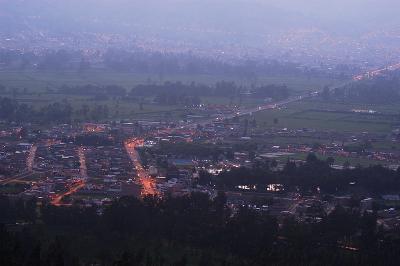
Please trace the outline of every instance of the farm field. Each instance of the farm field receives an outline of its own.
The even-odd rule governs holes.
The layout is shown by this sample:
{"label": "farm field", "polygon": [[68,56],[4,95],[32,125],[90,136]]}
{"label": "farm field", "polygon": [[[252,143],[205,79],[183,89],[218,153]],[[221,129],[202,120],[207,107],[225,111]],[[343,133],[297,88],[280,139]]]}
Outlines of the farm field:
{"label": "farm field", "polygon": [[322,105],[317,101],[304,101],[291,104],[283,108],[272,110],[268,110],[256,113],[253,116],[257,122],[257,125],[262,129],[274,127],[275,128],[301,129],[305,128],[319,130],[326,130],[342,132],[357,132],[380,133],[388,133],[396,126],[400,124],[400,117],[394,113],[370,114],[357,113],[350,111],[353,109],[362,109],[364,106],[338,104],[338,105],[331,104],[330,106]]}
{"label": "farm field", "polygon": [[[176,105],[159,105],[150,103],[150,99],[147,99],[142,106],[137,102],[128,101],[117,99],[98,100],[88,96],[81,96],[45,93],[38,93],[36,94],[21,94],[16,96],[15,98],[19,103],[26,104],[33,107],[34,109],[39,110],[51,104],[65,102],[71,105],[74,111],[74,119],[83,120],[92,118],[91,116],[85,117],[79,114],[79,110],[87,106],[90,110],[94,110],[98,106],[106,106],[108,110],[108,119],[149,119],[154,118],[156,119],[177,120],[182,118],[185,112],[184,107]],[[0,95],[14,98],[13,96],[8,94],[4,95]]]}
{"label": "farm field", "polygon": [[185,83],[189,83],[193,82],[212,85],[219,81],[233,81],[239,85],[246,86],[253,84],[257,85],[284,84],[295,92],[299,92],[319,89],[327,85],[340,84],[338,80],[326,78],[310,78],[303,76],[261,76],[254,80],[249,80],[227,75],[166,75],[161,77],[155,74],[142,74],[126,72],[119,72],[103,69],[94,69],[80,74],[75,71],[51,72],[48,71],[44,72],[32,70],[21,71],[5,70],[0,70],[0,83],[6,87],[27,88],[35,91],[45,91],[47,87],[54,89],[66,84],[71,86],[78,85],[94,84],[101,85],[118,85],[130,89],[136,85],[140,84],[155,83],[162,83],[166,81],[179,81]]}
{"label": "farm field", "polygon": [[[364,158],[345,157],[335,156],[327,156],[322,154],[316,153],[317,157],[322,160],[326,160],[328,157],[332,157],[334,160],[334,165],[342,166],[346,163],[348,163],[353,167],[357,167],[355,166],[360,165],[366,167],[367,167],[371,165],[386,165],[383,161],[372,160]],[[288,159],[297,160],[305,160],[309,154],[305,153],[297,153],[292,155],[279,157],[278,161],[282,162],[286,162]]]}
{"label": "farm field", "polygon": [[[0,84],[8,89],[0,92],[0,96],[15,98],[18,102],[33,106],[36,110],[52,103],[66,101],[76,110],[86,106],[93,108],[99,105],[107,106],[110,119],[145,119],[149,118],[173,120],[183,119],[185,113],[184,106],[176,106],[151,104],[152,98],[145,99],[141,109],[138,102],[127,101],[115,99],[102,100],[87,96],[66,95],[53,93],[59,88],[64,85],[74,86],[92,84],[101,86],[114,85],[122,86],[129,91],[138,84],[161,83],[167,81],[189,83],[193,82],[212,85],[219,81],[233,81],[241,86],[248,86],[252,83],[257,85],[278,84],[286,84],[294,94],[311,90],[319,89],[324,86],[333,84],[338,81],[325,78],[308,78],[304,76],[266,76],[250,81],[231,76],[213,75],[168,75],[162,76],[122,72],[116,72],[104,69],[93,69],[80,74],[75,71],[52,72],[48,71],[37,71],[29,69],[24,71],[12,70],[0,70]],[[232,100],[230,94],[225,97],[201,97],[202,102],[206,104],[224,105],[229,104],[239,104],[239,99]],[[243,97],[240,101],[240,105],[244,107],[252,107],[264,103],[263,99],[259,99]],[[86,118],[78,115],[74,117],[79,120]],[[13,91],[18,91],[15,95]]]}

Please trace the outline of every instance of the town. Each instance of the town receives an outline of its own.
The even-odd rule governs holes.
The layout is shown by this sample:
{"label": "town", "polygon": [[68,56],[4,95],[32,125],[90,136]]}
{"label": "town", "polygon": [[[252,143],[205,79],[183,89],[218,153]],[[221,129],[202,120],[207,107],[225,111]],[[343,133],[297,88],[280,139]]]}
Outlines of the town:
{"label": "town", "polygon": [[[390,138],[395,146],[400,140],[398,131],[385,134],[363,132],[357,133],[305,128],[291,129],[276,126],[262,131],[256,126],[255,112],[270,112],[283,107],[291,101],[280,102],[248,109],[225,106],[206,108],[197,107],[200,111],[197,116],[189,116],[185,121],[169,122],[158,120],[113,121],[109,123],[64,124],[43,128],[33,124],[11,125],[3,122],[0,140],[1,194],[13,198],[35,198],[44,204],[49,203],[56,206],[75,206],[103,208],[116,198],[127,196],[142,198],[150,195],[160,197],[178,197],[198,192],[207,194],[211,198],[216,197],[220,188],[210,180],[235,169],[253,169],[265,164],[273,172],[283,171],[289,162],[299,165],[306,163],[312,153],[327,161],[332,169],[343,170],[368,166],[360,163],[381,164],[395,171],[400,167],[400,156],[398,151],[380,151],[363,147],[352,149],[347,148],[369,144],[372,138],[376,143]],[[282,218],[292,216],[301,221],[316,221],[334,209],[337,204],[344,206],[354,203],[354,194],[347,190],[324,194],[318,190],[304,191],[294,191],[280,183],[258,184],[251,182],[224,186],[228,204],[233,212],[244,206]],[[367,211],[379,205],[379,223],[389,230],[397,227],[400,215],[393,207],[400,202],[400,196],[396,194],[373,193],[366,191],[357,195],[361,211]],[[357,114],[374,112],[356,109],[348,112]],[[319,144],[310,141],[302,143],[299,139],[321,140]],[[204,109],[208,114],[200,113]]]}
{"label": "town", "polygon": [[400,264],[400,57],[399,0],[184,0],[0,0],[0,265],[11,266],[308,266],[396,266]]}

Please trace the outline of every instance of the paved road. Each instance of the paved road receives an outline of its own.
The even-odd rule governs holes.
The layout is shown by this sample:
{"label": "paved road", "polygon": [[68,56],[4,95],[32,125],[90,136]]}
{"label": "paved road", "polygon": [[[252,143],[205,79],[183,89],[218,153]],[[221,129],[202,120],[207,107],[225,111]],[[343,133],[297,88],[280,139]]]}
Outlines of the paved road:
{"label": "paved road", "polygon": [[24,172],[16,176],[0,181],[0,185],[5,185],[16,182],[20,181],[32,175],[32,173],[27,171]]}
{"label": "paved road", "polygon": [[17,175],[7,179],[0,181],[0,185],[6,185],[11,183],[20,181],[32,175],[33,173],[33,169],[35,154],[36,156],[37,147],[36,145],[32,145],[29,152],[26,162],[26,164],[27,170]]}
{"label": "paved road", "polygon": [[143,167],[140,161],[139,155],[136,149],[136,147],[142,145],[144,141],[143,139],[135,138],[136,139],[131,139],[126,141],[125,144],[125,148],[135,168],[137,173],[137,177],[142,187],[141,195],[143,196],[148,195],[157,195],[159,194],[157,190],[156,185],[155,179],[151,177]]}
{"label": "paved road", "polygon": [[[203,126],[218,121],[222,121],[236,117],[246,116],[257,112],[279,108],[293,103],[316,97],[322,93],[323,89],[320,89],[310,93],[308,92],[300,95],[294,96],[284,100],[266,104],[254,107],[241,110],[240,111],[227,114],[222,114],[218,116],[200,121],[195,122],[187,124],[180,125],[181,128],[193,129],[197,127],[198,125]],[[329,88],[332,92],[336,88],[343,87],[355,81],[351,80],[342,83],[335,86],[330,86]]]}
{"label": "paved road", "polygon": [[400,63],[392,65],[383,68],[370,71],[367,72],[363,74],[358,75],[353,77],[353,80],[357,81],[374,77],[379,76],[383,74],[388,71],[394,71],[400,69]]}
{"label": "paved road", "polygon": [[71,204],[66,204],[62,203],[62,199],[66,196],[71,195],[77,192],[86,185],[86,182],[88,178],[87,171],[86,162],[86,158],[84,153],[84,149],[81,147],[79,147],[78,152],[77,150],[80,163],[80,176],[81,178],[76,181],[77,182],[72,183],[66,192],[60,193],[55,195],[51,201],[51,205],[52,204],[56,206],[68,206]]}
{"label": "paved road", "polygon": [[320,92],[314,92],[312,95],[308,94],[292,97],[288,98],[288,99],[255,107],[245,109],[235,112],[227,114],[222,114],[218,116],[208,119],[187,124],[181,125],[181,128],[185,128],[192,129],[196,128],[198,125],[203,126],[210,124],[214,122],[221,121],[234,118],[253,114],[257,112],[274,109],[296,102],[311,98],[316,96]]}
{"label": "paved road", "polygon": [[78,155],[80,164],[80,175],[82,178],[86,179],[88,178],[86,162],[86,157],[84,152],[84,148],[83,147],[79,147],[78,151]]}
{"label": "paved road", "polygon": [[71,204],[64,204],[62,203],[62,199],[66,196],[71,195],[75,193],[85,186],[85,181],[83,180],[78,180],[78,181],[74,183],[69,187],[67,191],[59,194],[56,194],[51,201],[51,204],[57,206],[68,206]]}
{"label": "paved road", "polygon": [[30,149],[27,159],[27,168],[29,172],[32,172],[33,170],[34,162],[36,154],[37,149],[37,145],[32,145],[32,147]]}
{"label": "paved road", "polygon": [[[198,125],[206,125],[211,123],[215,121],[222,121],[227,119],[231,119],[237,117],[249,115],[258,112],[277,108],[282,107],[289,104],[318,96],[323,90],[322,88],[311,93],[305,93],[301,95],[297,96],[291,97],[285,100],[267,104],[252,108],[242,110],[238,112],[234,113],[221,115],[214,118],[201,121],[194,123],[183,125],[182,128],[194,128]],[[353,76],[352,80],[346,81],[338,85],[329,87],[330,91],[332,91],[336,88],[343,87],[350,84],[355,81],[358,81],[381,75],[388,71],[394,71],[400,69],[400,63],[385,67],[385,68],[373,70],[359,75]]]}

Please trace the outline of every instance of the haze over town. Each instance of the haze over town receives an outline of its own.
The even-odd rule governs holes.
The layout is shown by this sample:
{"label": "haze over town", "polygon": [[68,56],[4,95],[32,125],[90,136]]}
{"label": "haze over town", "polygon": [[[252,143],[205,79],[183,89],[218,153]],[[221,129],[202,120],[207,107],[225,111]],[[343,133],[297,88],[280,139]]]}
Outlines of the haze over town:
{"label": "haze over town", "polygon": [[[141,45],[145,49],[189,51],[220,56],[227,54],[231,57],[253,57],[281,58],[303,62],[315,61],[321,58],[341,63],[349,61],[352,63],[362,61],[366,58],[374,64],[384,64],[398,59],[399,35],[399,19],[395,12],[400,6],[399,2],[394,0],[370,0],[334,1],[325,9],[326,1],[320,0],[261,1],[251,0],[244,1],[240,0],[209,0],[201,1],[193,0],[139,1],[119,0],[115,1],[101,0],[68,1],[46,0],[15,1],[3,0],[0,16],[2,35],[5,39],[16,38],[21,48],[29,49],[31,36],[42,46],[94,48],[100,42],[110,41],[110,35],[117,35],[119,39],[100,47]],[[92,41],[93,35],[97,36],[96,42]],[[59,43],[54,43],[54,39],[60,39]],[[2,45],[8,46],[3,40]]]}
{"label": "haze over town", "polygon": [[51,0],[0,0],[0,265],[47,266],[153,266],[219,265],[223,266],[270,265],[400,265],[400,15],[400,2],[396,0]]}

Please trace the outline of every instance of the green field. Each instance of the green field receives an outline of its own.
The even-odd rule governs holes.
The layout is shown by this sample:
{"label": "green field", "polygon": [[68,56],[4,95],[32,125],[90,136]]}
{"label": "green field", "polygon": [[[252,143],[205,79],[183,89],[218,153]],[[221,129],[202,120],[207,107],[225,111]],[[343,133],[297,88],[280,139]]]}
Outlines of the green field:
{"label": "green field", "polygon": [[[233,81],[241,86],[259,85],[276,84],[284,84],[288,86],[294,94],[302,91],[319,89],[327,85],[338,83],[338,81],[324,78],[309,78],[301,76],[264,76],[252,81],[242,79],[232,76],[210,75],[166,75],[161,78],[157,75],[151,75],[123,72],[117,72],[104,69],[93,69],[82,74],[75,71],[67,71],[59,72],[27,70],[23,71],[3,70],[0,71],[0,84],[8,88],[8,93],[3,91],[3,96],[14,97],[20,102],[28,104],[38,109],[51,103],[63,101],[67,101],[76,109],[80,109],[83,105],[87,105],[92,108],[97,105],[107,105],[110,114],[109,118],[115,119],[124,118],[142,119],[147,118],[159,118],[175,120],[182,119],[185,113],[183,106],[162,106],[150,103],[152,99],[146,99],[147,104],[144,104],[142,111],[139,107],[140,104],[126,101],[109,99],[105,101],[91,99],[94,97],[55,94],[49,93],[48,90],[57,91],[57,89],[64,85],[74,86],[92,84],[103,86],[112,85],[119,85],[125,87],[128,91],[135,86],[139,84],[160,83],[167,81],[179,81],[185,83],[189,83],[194,82],[204,84],[213,85],[220,80]],[[224,97],[202,97],[202,102],[206,104],[239,104],[239,100],[231,101],[231,94]],[[260,99],[248,98],[244,97],[240,102],[241,106],[254,106],[264,102]],[[18,88],[18,95],[11,93],[14,88]]]}
{"label": "green field", "polygon": [[[150,103],[152,99],[145,99],[145,103],[143,104],[141,110],[139,102],[125,101],[123,99],[95,100],[91,97],[87,96],[79,96],[43,93],[18,95],[14,98],[19,102],[32,106],[37,110],[56,102],[68,102],[73,107],[74,113],[74,118],[79,119],[83,119],[85,118],[79,115],[79,111],[83,106],[87,105],[91,111],[98,106],[107,106],[109,111],[108,118],[113,119],[151,119],[151,118],[175,121],[183,118],[186,112],[183,106],[171,105],[161,105]],[[6,95],[4,96],[13,97],[10,95]]]}
{"label": "green field", "polygon": [[316,101],[304,101],[295,103],[283,108],[272,110],[268,110],[256,113],[253,115],[257,122],[257,125],[262,129],[274,127],[278,128],[301,129],[305,128],[319,130],[326,130],[342,132],[357,132],[380,133],[389,133],[395,126],[400,124],[400,117],[397,117],[392,114],[372,115],[360,114],[351,112],[352,109],[362,109],[364,106],[335,104],[326,105]]}
{"label": "green field", "polygon": [[88,84],[107,85],[119,85],[129,89],[139,84],[156,83],[162,83],[166,81],[179,81],[185,83],[189,83],[193,82],[212,85],[219,81],[233,81],[240,85],[247,86],[253,84],[257,85],[280,84],[284,84],[294,91],[314,90],[319,89],[327,85],[339,84],[339,81],[326,78],[308,78],[304,76],[261,76],[256,79],[251,81],[233,76],[211,75],[166,75],[162,77],[155,75],[124,72],[117,72],[104,69],[86,71],[84,74],[79,74],[75,71],[52,72],[48,71],[38,71],[30,70],[22,71],[0,70],[0,84],[12,88],[25,88],[36,91],[43,91],[47,88],[56,89],[63,85],[84,85]]}
{"label": "green field", "polygon": [[[316,156],[320,159],[325,161],[328,157],[332,157],[334,160],[334,165],[343,166],[346,162],[350,163],[351,166],[355,166],[360,165],[366,167],[370,166],[371,165],[376,165],[380,164],[382,165],[386,165],[386,163],[381,161],[377,161],[364,158],[341,157],[339,156],[328,156],[320,154],[317,153]],[[295,160],[306,160],[306,159],[308,155],[307,153],[299,153],[289,156],[285,156],[279,157],[278,161],[282,162],[280,163],[285,163],[288,159]]]}
{"label": "green field", "polygon": [[273,137],[264,138],[266,137],[260,138],[254,138],[254,139],[257,143],[261,143],[266,145],[269,146],[279,146],[296,145],[294,144],[312,146],[315,144],[327,144],[331,143],[331,140],[325,139],[317,139],[314,137],[302,137],[282,136],[271,136]]}
{"label": "green field", "polygon": [[391,141],[390,140],[386,140],[384,141],[374,142],[373,141],[371,150],[382,151],[391,152],[400,150],[400,143]]}

